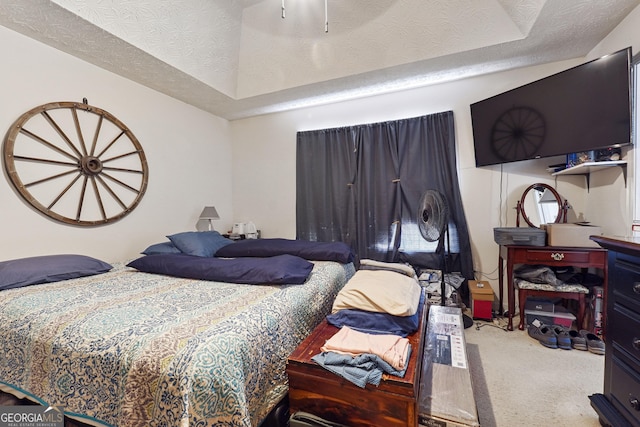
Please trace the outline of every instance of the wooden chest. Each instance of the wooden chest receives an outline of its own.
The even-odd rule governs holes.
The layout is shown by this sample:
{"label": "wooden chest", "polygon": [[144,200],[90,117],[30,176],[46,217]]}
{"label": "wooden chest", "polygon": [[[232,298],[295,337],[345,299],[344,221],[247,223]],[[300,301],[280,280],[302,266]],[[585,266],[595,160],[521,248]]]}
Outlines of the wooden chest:
{"label": "wooden chest", "polygon": [[419,330],[408,337],[412,347],[409,364],[404,378],[384,374],[379,387],[369,384],[363,389],[322,367],[311,360],[313,356],[320,353],[320,347],[339,330],[324,321],[307,337],[289,357],[287,363],[287,372],[289,379],[289,401],[291,414],[300,411],[308,412],[331,421],[355,427],[385,426],[414,427],[418,424],[417,406],[425,331],[427,307],[422,311]]}

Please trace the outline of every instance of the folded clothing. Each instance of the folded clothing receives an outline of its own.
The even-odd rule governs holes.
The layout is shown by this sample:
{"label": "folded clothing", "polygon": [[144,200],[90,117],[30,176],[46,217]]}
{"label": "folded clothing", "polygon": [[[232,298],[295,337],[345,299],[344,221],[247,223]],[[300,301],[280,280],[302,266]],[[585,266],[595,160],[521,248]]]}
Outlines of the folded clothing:
{"label": "folded clothing", "polygon": [[377,335],[369,334],[357,331],[345,326],[330,338],[326,341],[325,345],[321,347],[321,351],[326,352],[332,352],[354,356],[365,354],[373,354],[380,357],[383,360],[397,370],[405,370],[408,363],[408,357],[410,346],[409,339],[393,335]]}
{"label": "folded clothing", "polygon": [[413,333],[418,329],[425,300],[425,293],[421,291],[421,295],[418,309],[414,315],[408,316],[397,316],[386,313],[368,311],[356,309],[343,309],[328,315],[326,317],[328,323],[340,328],[347,326],[358,331],[371,334],[391,334],[405,337]]}
{"label": "folded clothing", "polygon": [[514,276],[532,283],[545,284],[549,284],[555,286],[559,286],[564,283],[560,280],[559,280],[551,267],[543,265],[522,265],[514,270]]}
{"label": "folded clothing", "polygon": [[417,279],[397,272],[378,270],[358,270],[337,295],[332,308],[332,313],[345,309],[357,309],[374,312],[380,312],[400,316],[413,316],[417,311],[422,291]]}
{"label": "folded clothing", "polygon": [[[381,381],[383,372],[402,378],[406,372],[406,367],[398,371],[378,356],[373,354],[362,354],[354,357],[350,355],[333,352],[324,352],[312,357],[312,360],[324,368],[336,374],[362,388],[368,383],[378,386]],[[409,345],[408,356],[411,352],[411,348]]]}

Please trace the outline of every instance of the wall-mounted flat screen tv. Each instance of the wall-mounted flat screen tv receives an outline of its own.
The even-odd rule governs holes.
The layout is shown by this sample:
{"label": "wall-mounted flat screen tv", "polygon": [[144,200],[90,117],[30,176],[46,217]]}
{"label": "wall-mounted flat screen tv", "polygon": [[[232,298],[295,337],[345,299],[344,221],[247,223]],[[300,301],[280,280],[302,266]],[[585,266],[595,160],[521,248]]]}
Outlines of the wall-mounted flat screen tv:
{"label": "wall-mounted flat screen tv", "polygon": [[630,96],[631,48],[628,48],[472,104],[471,109],[476,166],[482,166],[555,156],[620,146],[631,143],[631,105]]}

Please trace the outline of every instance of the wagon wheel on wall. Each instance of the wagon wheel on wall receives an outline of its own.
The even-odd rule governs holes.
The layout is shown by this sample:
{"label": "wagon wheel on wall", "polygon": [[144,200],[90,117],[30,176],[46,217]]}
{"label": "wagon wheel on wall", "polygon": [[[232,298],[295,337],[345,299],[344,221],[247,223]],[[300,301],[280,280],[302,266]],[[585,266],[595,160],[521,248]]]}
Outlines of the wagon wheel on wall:
{"label": "wagon wheel on wall", "polygon": [[120,219],[129,213],[138,205],[146,190],[148,179],[148,168],[144,151],[133,133],[118,119],[106,111],[86,104],[86,98],[83,103],[65,102],[50,103],[39,106],[23,114],[14,124],[6,136],[3,153],[7,175],[17,191],[31,205],[49,217],[68,224],[87,226],[105,224]]}
{"label": "wagon wheel on wall", "polygon": [[494,151],[501,159],[509,161],[510,160],[528,158],[534,158],[544,141],[545,135],[545,121],[542,115],[537,111],[529,107],[513,107],[501,115],[493,125],[491,137]]}

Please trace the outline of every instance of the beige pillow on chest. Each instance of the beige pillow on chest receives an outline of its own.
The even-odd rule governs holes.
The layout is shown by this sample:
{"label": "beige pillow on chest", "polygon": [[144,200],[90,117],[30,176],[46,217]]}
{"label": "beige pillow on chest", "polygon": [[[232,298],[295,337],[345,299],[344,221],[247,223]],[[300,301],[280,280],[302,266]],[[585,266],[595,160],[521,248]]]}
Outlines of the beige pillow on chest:
{"label": "beige pillow on chest", "polygon": [[343,309],[358,309],[367,311],[387,313],[398,316],[410,316],[415,314],[418,308],[421,291],[421,287],[416,279],[399,273],[381,270],[358,270],[338,294],[332,308],[333,313]]}

